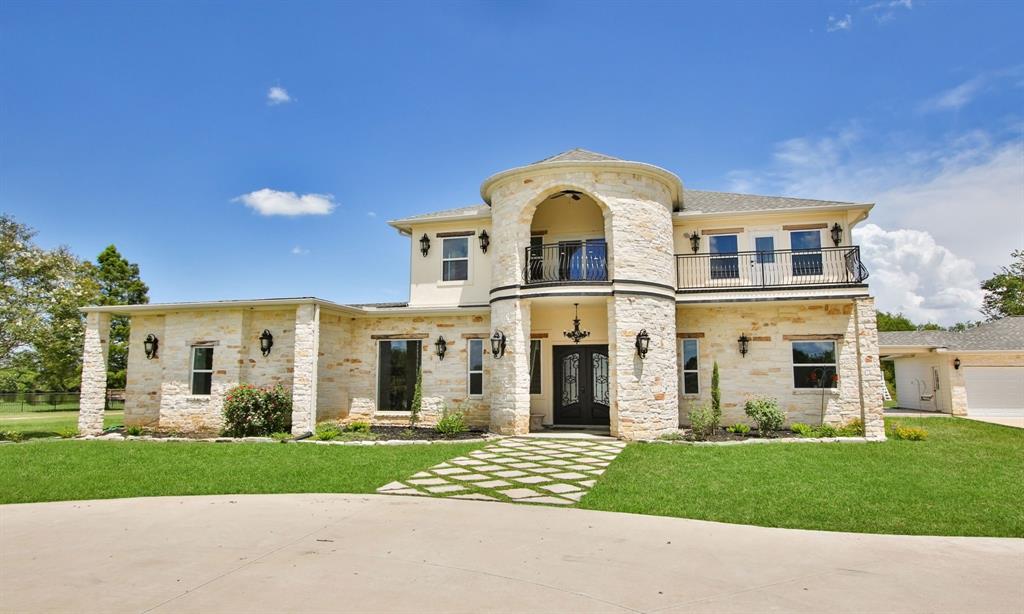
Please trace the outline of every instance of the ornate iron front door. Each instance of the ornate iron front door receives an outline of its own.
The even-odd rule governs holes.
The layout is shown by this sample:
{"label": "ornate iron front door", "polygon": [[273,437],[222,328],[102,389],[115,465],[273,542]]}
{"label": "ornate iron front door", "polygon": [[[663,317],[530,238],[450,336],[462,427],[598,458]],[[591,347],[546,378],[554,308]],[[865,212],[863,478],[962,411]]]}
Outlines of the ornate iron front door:
{"label": "ornate iron front door", "polygon": [[607,345],[571,345],[554,347],[554,421],[556,425],[609,425],[609,408],[610,398],[608,352]]}

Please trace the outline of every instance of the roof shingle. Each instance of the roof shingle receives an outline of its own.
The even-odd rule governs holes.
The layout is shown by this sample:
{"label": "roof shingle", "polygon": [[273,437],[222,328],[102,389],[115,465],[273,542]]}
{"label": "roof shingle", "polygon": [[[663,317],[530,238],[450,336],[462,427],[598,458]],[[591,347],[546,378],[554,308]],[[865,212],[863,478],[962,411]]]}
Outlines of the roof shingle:
{"label": "roof shingle", "polygon": [[945,347],[950,350],[971,351],[1024,351],[1024,316],[1009,316],[990,322],[986,322],[962,332],[944,331],[904,331],[879,333],[879,348],[901,346]]}

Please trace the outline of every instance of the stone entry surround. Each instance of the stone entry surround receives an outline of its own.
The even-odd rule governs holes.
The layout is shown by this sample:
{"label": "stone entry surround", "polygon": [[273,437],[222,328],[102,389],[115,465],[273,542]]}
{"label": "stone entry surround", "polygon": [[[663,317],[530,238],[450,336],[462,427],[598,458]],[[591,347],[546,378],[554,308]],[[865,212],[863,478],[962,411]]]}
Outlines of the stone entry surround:
{"label": "stone entry surround", "polygon": [[437,496],[466,499],[559,505],[572,505],[586,494],[626,445],[620,441],[600,441],[581,439],[509,438],[488,445],[465,456],[454,458],[417,473],[402,481],[391,482],[376,490],[380,494]]}

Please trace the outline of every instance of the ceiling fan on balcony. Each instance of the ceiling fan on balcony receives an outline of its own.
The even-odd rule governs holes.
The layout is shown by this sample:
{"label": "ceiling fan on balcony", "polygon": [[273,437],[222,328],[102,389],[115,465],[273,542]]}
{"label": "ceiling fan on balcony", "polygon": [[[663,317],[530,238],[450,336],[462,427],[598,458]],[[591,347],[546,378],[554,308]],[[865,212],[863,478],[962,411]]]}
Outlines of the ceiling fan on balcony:
{"label": "ceiling fan on balcony", "polygon": [[570,196],[572,200],[577,201],[581,200],[582,194],[581,192],[573,190],[565,190],[553,194],[548,198],[552,200],[560,198],[566,196]]}

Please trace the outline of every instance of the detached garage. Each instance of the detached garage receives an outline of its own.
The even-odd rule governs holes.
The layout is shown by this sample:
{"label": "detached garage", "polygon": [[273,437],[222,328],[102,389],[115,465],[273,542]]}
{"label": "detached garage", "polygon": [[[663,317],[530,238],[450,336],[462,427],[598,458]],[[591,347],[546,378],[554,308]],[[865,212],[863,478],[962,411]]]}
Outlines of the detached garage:
{"label": "detached garage", "polygon": [[899,407],[965,416],[979,416],[1024,419],[1024,316],[1016,316],[985,323],[963,332],[932,331],[879,332],[879,359],[894,362],[896,390]]}

